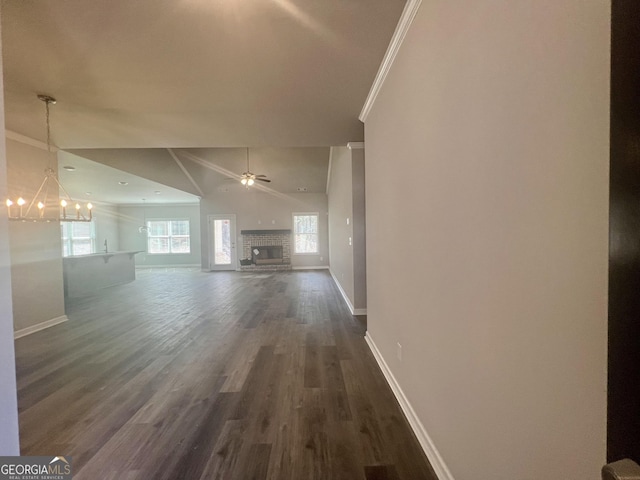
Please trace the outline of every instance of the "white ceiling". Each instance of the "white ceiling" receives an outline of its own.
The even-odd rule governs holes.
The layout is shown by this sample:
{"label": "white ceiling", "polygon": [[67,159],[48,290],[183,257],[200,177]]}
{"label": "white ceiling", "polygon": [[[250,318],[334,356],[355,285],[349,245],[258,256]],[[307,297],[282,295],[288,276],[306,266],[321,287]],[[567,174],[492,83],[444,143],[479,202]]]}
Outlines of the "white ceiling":
{"label": "white ceiling", "polygon": [[[97,204],[102,202],[110,204],[193,204],[199,202],[199,197],[183,191],[98,163],[67,152],[59,152],[58,158],[59,164],[59,171],[58,176],[64,187],[72,198],[78,200],[82,199]],[[66,171],[65,167],[75,167],[73,171]],[[123,186],[120,181],[127,184]]]}
{"label": "white ceiling", "polygon": [[[2,42],[6,129],[39,141],[45,141],[44,104],[36,98],[40,92],[56,97],[58,103],[51,107],[51,129],[53,145],[84,158],[69,157],[78,167],[72,176],[61,170],[61,181],[78,196],[92,190],[94,200],[115,203],[139,203],[144,198],[175,203],[193,202],[195,197],[242,187],[225,178],[245,171],[245,147],[251,147],[252,171],[269,175],[268,191],[291,193],[301,188],[314,193],[325,191],[330,146],[363,140],[363,126],[358,117],[406,1],[403,0],[74,0],[2,1]],[[119,178],[130,183],[126,190],[113,183]],[[168,149],[176,154],[185,168],[180,168]],[[184,171],[197,181],[195,186]]]}
{"label": "white ceiling", "polygon": [[[240,174],[246,170],[248,153],[252,173],[266,175],[271,183],[262,183],[257,187],[267,192],[287,193],[325,193],[329,158],[329,147],[301,147],[287,148],[265,147],[247,149],[241,148],[169,149],[77,149],[59,152],[59,173],[62,183],[73,197],[85,195],[85,191],[92,191],[94,198],[110,203],[140,203],[140,198],[146,198],[148,203],[197,203],[198,197],[242,189]],[[77,169],[69,173],[63,166],[73,166]],[[119,185],[119,181],[126,181],[130,184],[125,187]],[[163,195],[156,195],[154,191],[161,191]]]}
{"label": "white ceiling", "polygon": [[53,141],[59,148],[200,147],[261,146],[279,147],[344,145],[349,141],[362,141],[363,129],[358,117],[404,5],[404,0],[105,0],[48,0],[28,1],[2,0],[2,38],[7,130],[44,141],[43,104],[35,98],[38,92],[55,96],[59,103],[52,109]]}

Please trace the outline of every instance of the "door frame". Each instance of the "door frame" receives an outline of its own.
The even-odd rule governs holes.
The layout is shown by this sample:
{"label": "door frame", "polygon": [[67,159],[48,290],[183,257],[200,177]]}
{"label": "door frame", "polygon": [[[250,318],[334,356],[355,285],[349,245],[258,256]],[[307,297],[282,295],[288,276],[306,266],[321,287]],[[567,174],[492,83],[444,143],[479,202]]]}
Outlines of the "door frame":
{"label": "door frame", "polygon": [[[208,250],[209,256],[208,261],[209,267],[209,271],[235,271],[239,269],[238,265],[237,244],[238,241],[236,233],[236,214],[211,214],[207,216],[208,240]],[[231,252],[231,263],[228,265],[215,265],[215,256],[214,249],[215,235],[213,230],[214,220],[224,220],[230,220]]]}

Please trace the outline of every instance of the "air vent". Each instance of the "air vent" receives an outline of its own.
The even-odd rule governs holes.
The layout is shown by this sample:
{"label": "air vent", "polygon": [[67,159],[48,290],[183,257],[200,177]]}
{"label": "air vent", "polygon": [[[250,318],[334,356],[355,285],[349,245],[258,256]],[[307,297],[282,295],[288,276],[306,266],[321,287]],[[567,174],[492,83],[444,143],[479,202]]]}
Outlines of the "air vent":
{"label": "air vent", "polygon": [[297,191],[300,192],[305,192],[307,191],[307,187],[297,187]]}

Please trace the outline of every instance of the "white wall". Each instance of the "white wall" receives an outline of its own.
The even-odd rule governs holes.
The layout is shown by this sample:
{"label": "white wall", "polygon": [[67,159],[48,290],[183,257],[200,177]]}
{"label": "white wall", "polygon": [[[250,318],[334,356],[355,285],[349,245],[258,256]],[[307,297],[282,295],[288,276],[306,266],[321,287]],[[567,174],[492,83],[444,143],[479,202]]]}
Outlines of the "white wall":
{"label": "white wall", "polygon": [[[455,479],[596,479],[605,461],[606,391],[610,1],[600,0],[480,0],[424,0],[365,124],[367,206],[368,331]],[[403,345],[402,361],[396,356],[397,341]]]}
{"label": "white wall", "polygon": [[[122,206],[118,207],[119,229],[119,248],[123,251],[140,251],[144,253],[135,254],[136,266],[199,266],[201,262],[201,244],[200,209],[198,205],[139,205],[137,206]],[[147,254],[147,233],[140,233],[139,227],[143,225],[145,217],[149,220],[154,219],[188,219],[190,223],[190,254]]]}
{"label": "white wall", "polygon": [[[9,237],[11,264],[12,298],[15,330],[20,330],[43,322],[61,317],[65,315],[64,302],[63,277],[60,224],[57,222],[9,222]],[[29,203],[44,178],[44,171],[48,166],[57,169],[56,154],[47,152],[46,150],[10,139],[6,139],[6,145],[9,197],[15,199],[22,195]]]}
{"label": "white wall", "polygon": [[[0,386],[0,456],[14,456],[19,455],[19,443],[17,397],[13,326],[9,240],[8,223],[6,213],[0,214]],[[4,199],[8,196],[7,183],[7,167],[4,136],[0,134],[0,199]],[[0,132],[4,132],[4,103],[2,78],[2,64],[0,60]]]}
{"label": "white wall", "polygon": [[[201,219],[202,225],[207,225],[208,215],[231,214],[236,214],[237,245],[241,245],[241,229],[292,229],[292,216],[294,212],[319,212],[319,255],[296,255],[292,253],[291,263],[294,268],[328,266],[328,258],[327,195],[314,193],[284,194],[273,194],[261,192],[255,189],[242,189],[209,195],[201,200]],[[207,228],[202,228],[202,269],[209,269],[208,240]],[[238,251],[239,259],[242,251]]]}

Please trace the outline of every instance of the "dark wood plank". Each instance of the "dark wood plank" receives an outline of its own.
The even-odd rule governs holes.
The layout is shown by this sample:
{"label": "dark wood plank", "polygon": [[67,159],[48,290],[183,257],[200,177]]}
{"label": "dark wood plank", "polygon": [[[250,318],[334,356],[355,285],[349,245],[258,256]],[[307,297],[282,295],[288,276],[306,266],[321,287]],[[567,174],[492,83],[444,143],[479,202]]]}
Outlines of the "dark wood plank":
{"label": "dark wood plank", "polygon": [[249,461],[246,474],[242,478],[249,480],[265,480],[267,477],[267,473],[271,451],[271,444],[255,444],[251,446],[249,457]]}
{"label": "dark wood plank", "polygon": [[72,455],[76,479],[161,479],[352,480],[391,479],[434,480],[434,476],[391,391],[364,340],[365,323],[351,316],[329,274],[317,271],[249,275],[238,272],[207,273],[177,269],[173,271],[143,271],[133,283],[104,290],[101,295],[74,300],[66,306],[70,321],[16,341],[22,455]]}
{"label": "dark wood plank", "polygon": [[366,466],[365,469],[366,480],[400,480],[394,466],[392,465],[378,465],[376,466]]}

